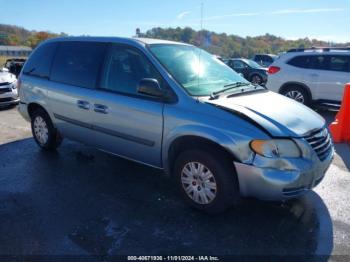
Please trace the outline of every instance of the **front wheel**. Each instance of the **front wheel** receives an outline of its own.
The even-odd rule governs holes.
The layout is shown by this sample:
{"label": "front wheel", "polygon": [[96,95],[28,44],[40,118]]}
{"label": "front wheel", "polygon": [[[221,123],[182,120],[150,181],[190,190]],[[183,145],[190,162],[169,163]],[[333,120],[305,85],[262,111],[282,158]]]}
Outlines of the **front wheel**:
{"label": "front wheel", "polygon": [[43,109],[36,109],[32,115],[31,120],[31,127],[33,136],[36,142],[42,149],[49,150],[55,150],[61,144],[62,140],[62,139],[57,130],[58,129],[55,129],[49,116]]}
{"label": "front wheel", "polygon": [[211,150],[210,155],[207,151],[195,150],[190,150],[182,153],[178,158],[175,164],[174,173],[177,185],[183,198],[192,206],[208,213],[216,213],[221,212],[238,202],[239,196],[238,180],[232,162],[223,154],[216,150]]}

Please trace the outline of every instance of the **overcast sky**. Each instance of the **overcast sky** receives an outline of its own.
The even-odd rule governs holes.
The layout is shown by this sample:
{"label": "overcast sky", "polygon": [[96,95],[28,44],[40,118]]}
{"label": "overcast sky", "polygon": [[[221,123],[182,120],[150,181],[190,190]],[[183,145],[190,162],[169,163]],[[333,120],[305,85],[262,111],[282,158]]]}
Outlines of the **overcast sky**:
{"label": "overcast sky", "polygon": [[143,31],[157,26],[164,27],[189,26],[195,29],[200,29],[201,2],[204,6],[204,14],[203,27],[210,30],[243,36],[255,36],[269,33],[289,39],[302,38],[306,37],[335,42],[350,42],[350,0],[259,0],[177,0],[173,1],[165,0],[101,0],[97,1],[79,0],[0,0],[1,13],[0,18],[0,23],[17,25],[33,30],[47,30],[58,33],[63,32],[73,35],[80,35],[85,34],[103,36],[131,36],[135,34],[135,30],[138,26]]}

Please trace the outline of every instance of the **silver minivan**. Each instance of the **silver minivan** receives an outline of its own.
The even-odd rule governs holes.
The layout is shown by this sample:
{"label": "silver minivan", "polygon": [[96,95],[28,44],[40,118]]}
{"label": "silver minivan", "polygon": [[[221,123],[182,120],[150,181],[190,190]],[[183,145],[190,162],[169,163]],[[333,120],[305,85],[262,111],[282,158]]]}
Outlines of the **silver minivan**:
{"label": "silver minivan", "polygon": [[23,69],[18,82],[20,101],[19,112],[31,123],[34,139],[40,147],[46,150],[56,149],[64,138],[72,139],[113,154],[163,170],[174,178],[175,185],[188,203],[197,208],[211,213],[220,212],[238,202],[241,196],[258,198],[264,200],[282,200],[297,197],[310,190],[321,182],[333,158],[334,150],[324,119],[312,110],[290,99],[248,82],[215,57],[195,46],[163,40],[89,37],[61,38],[46,41],[33,52]]}

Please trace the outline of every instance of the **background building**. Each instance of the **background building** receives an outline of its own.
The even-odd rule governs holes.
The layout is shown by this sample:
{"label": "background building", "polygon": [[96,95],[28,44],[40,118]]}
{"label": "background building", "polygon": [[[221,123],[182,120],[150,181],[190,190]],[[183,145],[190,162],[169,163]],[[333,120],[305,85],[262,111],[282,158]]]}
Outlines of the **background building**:
{"label": "background building", "polygon": [[24,46],[6,46],[0,45],[0,56],[17,57],[28,57],[32,50],[32,48]]}

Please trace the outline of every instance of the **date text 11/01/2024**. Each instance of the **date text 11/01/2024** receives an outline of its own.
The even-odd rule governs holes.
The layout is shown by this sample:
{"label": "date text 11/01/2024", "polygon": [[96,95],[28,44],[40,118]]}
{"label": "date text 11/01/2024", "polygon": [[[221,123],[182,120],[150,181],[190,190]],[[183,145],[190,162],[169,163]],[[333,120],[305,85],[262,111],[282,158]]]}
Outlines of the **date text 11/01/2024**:
{"label": "date text 11/01/2024", "polygon": [[219,261],[220,259],[218,257],[214,256],[128,256],[127,259],[129,261]]}

